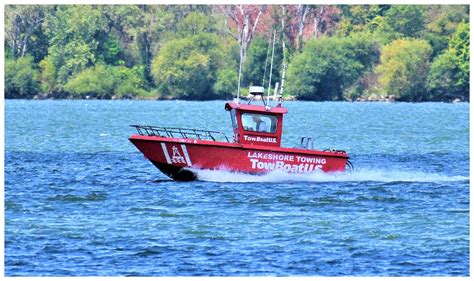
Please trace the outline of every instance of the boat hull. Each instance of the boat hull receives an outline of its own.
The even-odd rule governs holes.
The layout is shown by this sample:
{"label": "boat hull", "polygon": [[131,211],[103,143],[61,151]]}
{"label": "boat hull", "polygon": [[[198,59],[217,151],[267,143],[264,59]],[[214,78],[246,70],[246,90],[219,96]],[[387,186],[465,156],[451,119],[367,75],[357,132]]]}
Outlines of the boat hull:
{"label": "boat hull", "polygon": [[326,172],[340,172],[345,171],[346,164],[349,158],[345,152],[323,151],[294,148],[273,147],[213,141],[162,137],[154,136],[132,135],[129,139],[158,169],[168,176],[176,180],[187,181],[196,179],[195,170],[223,170],[235,172],[258,174],[264,174],[274,170],[281,170],[291,173],[309,173],[319,170]]}

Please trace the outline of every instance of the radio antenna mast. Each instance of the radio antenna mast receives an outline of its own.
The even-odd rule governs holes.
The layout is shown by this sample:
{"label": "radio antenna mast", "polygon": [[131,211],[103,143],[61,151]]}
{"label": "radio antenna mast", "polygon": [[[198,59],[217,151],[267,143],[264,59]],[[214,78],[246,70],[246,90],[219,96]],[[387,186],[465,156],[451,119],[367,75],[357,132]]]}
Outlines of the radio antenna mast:
{"label": "radio antenna mast", "polygon": [[237,96],[236,103],[240,103],[240,87],[241,81],[242,63],[243,51],[243,47],[241,44],[240,49],[240,53],[239,66],[238,81],[238,85]]}
{"label": "radio antenna mast", "polygon": [[271,38],[269,38],[267,50],[265,64],[264,74],[263,77],[262,84],[264,87],[265,82],[267,67],[268,60],[270,49],[271,42]]}
{"label": "radio antenna mast", "polygon": [[271,88],[272,69],[273,67],[274,49],[275,46],[276,30],[274,30],[273,35],[273,41],[272,52],[270,68],[269,81],[268,91],[267,98],[267,104],[269,103],[269,99]]}
{"label": "radio antenna mast", "polygon": [[286,70],[287,67],[286,64],[283,64],[282,69],[282,77],[280,90],[280,94],[278,100],[278,107],[281,106],[282,102],[283,95],[284,89],[285,78]]}

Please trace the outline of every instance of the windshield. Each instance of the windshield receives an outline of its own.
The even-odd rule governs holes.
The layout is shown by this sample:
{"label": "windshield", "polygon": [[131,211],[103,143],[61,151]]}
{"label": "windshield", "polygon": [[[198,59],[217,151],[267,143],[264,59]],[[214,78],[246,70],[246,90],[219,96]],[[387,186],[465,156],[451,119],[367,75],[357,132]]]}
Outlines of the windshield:
{"label": "windshield", "polygon": [[277,126],[277,117],[273,115],[262,114],[246,113],[242,113],[242,121],[243,129],[247,131],[252,131],[270,133],[275,133]]}

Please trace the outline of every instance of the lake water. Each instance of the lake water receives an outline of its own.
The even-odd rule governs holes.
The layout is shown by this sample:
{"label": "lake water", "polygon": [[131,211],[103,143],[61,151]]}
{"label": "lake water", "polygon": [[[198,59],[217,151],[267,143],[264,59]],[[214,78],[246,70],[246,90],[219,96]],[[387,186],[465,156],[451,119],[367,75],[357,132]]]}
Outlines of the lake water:
{"label": "lake water", "polygon": [[230,119],[222,101],[199,102],[167,101],[37,101],[6,100],[5,109],[5,276],[194,276],[199,275],[346,276],[469,276],[469,104],[421,103],[344,103],[286,102],[289,112],[285,117],[283,146],[297,146],[301,136],[313,136],[315,148],[333,148],[347,150],[356,169],[349,174],[296,176],[276,172],[261,177],[224,172],[202,172],[199,182],[172,182],[146,160],[127,139],[133,132],[129,124],[141,124],[199,128],[224,131],[231,136]]}

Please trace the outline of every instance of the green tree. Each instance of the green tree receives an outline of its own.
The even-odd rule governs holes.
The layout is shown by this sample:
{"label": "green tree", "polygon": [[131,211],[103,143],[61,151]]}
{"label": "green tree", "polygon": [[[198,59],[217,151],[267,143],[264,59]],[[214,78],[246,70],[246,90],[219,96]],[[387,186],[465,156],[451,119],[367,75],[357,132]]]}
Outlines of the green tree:
{"label": "green tree", "polygon": [[214,17],[205,15],[206,14],[192,11],[183,19],[176,24],[176,30],[175,37],[182,37],[180,38],[186,37],[190,35],[196,35],[202,33],[214,33],[217,31],[216,26],[216,21]]}
{"label": "green tree", "polygon": [[[142,58],[139,50],[137,37],[143,32],[146,24],[144,19],[143,10],[137,5],[107,5],[102,7],[103,14],[107,19],[107,29],[106,33],[115,40],[111,40],[111,45],[116,47],[118,50],[122,50],[123,53],[117,52],[117,53],[127,67],[131,67],[139,64],[143,64]],[[157,28],[153,24],[152,28]]]}
{"label": "green tree", "polygon": [[[248,51],[246,61],[243,68],[243,85],[256,85],[268,87],[269,78],[271,61],[272,43],[262,37],[258,37],[253,39]],[[281,64],[283,59],[282,46],[276,42],[275,45],[275,51],[272,72],[272,85],[275,85],[275,82],[279,80]]]}
{"label": "green tree", "polygon": [[400,39],[394,41],[382,49],[381,64],[376,69],[376,73],[379,75],[378,80],[385,95],[394,95],[396,99],[404,101],[421,101],[426,99],[426,94],[425,83],[429,68],[429,60],[431,52],[431,47],[426,41],[417,39]]}
{"label": "green tree", "polygon": [[456,64],[460,70],[457,77],[456,86],[465,87],[467,94],[469,87],[469,80],[470,74],[469,70],[470,54],[470,35],[469,24],[462,22],[464,23],[459,24],[454,35],[449,43],[449,48],[454,51],[456,58]]}
{"label": "green tree", "polygon": [[380,5],[341,5],[340,7],[343,12],[343,17],[339,25],[338,34],[343,35],[348,35],[353,32],[357,32],[374,31],[376,26],[377,25],[372,24],[376,17],[380,17],[383,16],[385,9]]}
{"label": "green tree", "polygon": [[97,62],[101,62],[106,64],[115,65],[121,65],[125,64],[124,57],[124,50],[115,35],[111,33],[104,33],[105,34],[100,35],[104,38],[100,38],[97,51]]}
{"label": "green tree", "polygon": [[431,5],[426,7],[426,18],[427,22],[425,26],[426,31],[449,37],[456,31],[458,24],[464,21],[466,22],[469,21],[469,5]]}
{"label": "green tree", "polygon": [[221,98],[231,98],[235,95],[237,88],[238,78],[238,74],[236,68],[225,68],[221,70],[218,70],[217,75],[217,80],[213,87],[214,92]]}
{"label": "green tree", "polygon": [[27,54],[33,55],[34,62],[38,62],[46,56],[48,44],[45,36],[44,35],[43,24],[45,19],[45,15],[51,12],[51,6],[39,5],[5,5],[5,44],[10,50],[13,58],[23,57]]}
{"label": "green tree", "polygon": [[39,89],[39,82],[38,84],[39,72],[34,67],[33,58],[32,56],[26,55],[15,60],[8,58],[5,62],[5,98],[31,98],[38,93]]}
{"label": "green tree", "polygon": [[[182,28],[186,29],[188,31],[195,28],[195,34],[199,33],[198,30],[204,31],[206,29],[214,30],[215,19],[211,16],[212,12],[212,5],[164,5],[163,10],[166,14],[166,20],[162,22],[164,23],[164,29],[167,31],[163,35],[169,39],[173,39],[176,33],[180,33]],[[199,26],[202,22],[209,22],[210,24],[207,28],[201,25],[197,30],[195,25],[197,22]],[[187,21],[189,24],[184,24],[183,21]]]}
{"label": "green tree", "polygon": [[380,25],[381,29],[379,34],[387,38],[388,42],[397,39],[408,37],[414,38],[418,38],[422,35],[423,31],[425,18],[424,11],[422,7],[417,5],[394,5],[384,14],[383,21]]}
{"label": "green tree", "polygon": [[316,40],[309,41],[305,46],[302,53],[295,56],[288,67],[288,83],[287,92],[295,96],[300,99],[317,100],[341,100],[344,89],[351,85],[366,71],[377,61],[379,52],[378,43],[367,34],[362,34],[356,33],[351,36],[346,38],[332,37],[323,37]]}
{"label": "green tree", "polygon": [[48,56],[38,64],[41,70],[41,79],[40,77],[42,91],[49,94],[56,92],[57,92],[57,84],[56,80],[57,70],[52,57]]}
{"label": "green tree", "polygon": [[456,58],[455,53],[450,50],[448,50],[437,57],[433,62],[430,67],[430,71],[427,80],[427,87],[429,91],[430,96],[430,100],[445,101],[453,98],[459,96],[461,89],[455,86],[456,82],[456,77],[459,70],[456,64]]}
{"label": "green tree", "polygon": [[465,23],[460,23],[455,33],[449,42],[449,49],[435,59],[432,64],[430,70],[427,83],[427,87],[430,91],[432,99],[437,100],[451,100],[455,98],[469,99],[469,78],[470,74],[469,69],[469,37],[469,25]]}
{"label": "green tree", "polygon": [[219,39],[216,35],[208,33],[201,33],[199,34],[179,39],[170,40],[164,45],[153,61],[152,68],[152,73],[154,77],[160,93],[165,96],[170,96],[181,99],[208,99],[216,97],[213,86],[217,79],[217,71],[223,64],[223,52],[219,48]]}
{"label": "green tree", "polygon": [[66,83],[64,87],[67,92],[78,95],[83,96],[90,95],[95,97],[104,98],[109,98],[113,95],[115,87],[115,80],[113,74],[110,70],[110,68],[105,65],[99,64],[95,66],[84,70],[78,73],[74,76]]}
{"label": "green tree", "polygon": [[458,25],[464,21],[469,22],[469,5],[431,5],[426,7],[426,18],[427,22],[425,26],[424,34],[424,39],[429,42],[433,49],[432,58],[436,57],[447,49],[449,40],[455,32]]}
{"label": "green tree", "polygon": [[121,97],[126,96],[130,97],[141,96],[146,96],[147,94],[143,89],[144,85],[143,74],[143,67],[129,68],[122,66],[111,66],[100,64],[84,70],[73,77],[67,82],[64,88],[68,92],[81,97],[90,96],[100,98],[110,98],[113,96]]}
{"label": "green tree", "polygon": [[160,37],[164,31],[165,27],[165,20],[169,18],[169,15],[164,11],[165,7],[158,5],[139,5],[141,12],[141,24],[134,30],[137,41],[137,45],[141,58],[141,62],[144,66],[144,78],[148,85],[153,85],[153,78],[151,72],[151,66],[155,47],[157,46]]}
{"label": "green tree", "polygon": [[99,43],[98,38],[106,26],[106,20],[99,8],[95,6],[85,5],[78,5],[70,6],[60,5],[54,13],[48,15],[46,19],[46,32],[49,38],[50,46],[48,50],[48,55],[55,66],[56,72],[57,84],[64,85],[70,77],[95,64],[98,58]]}

